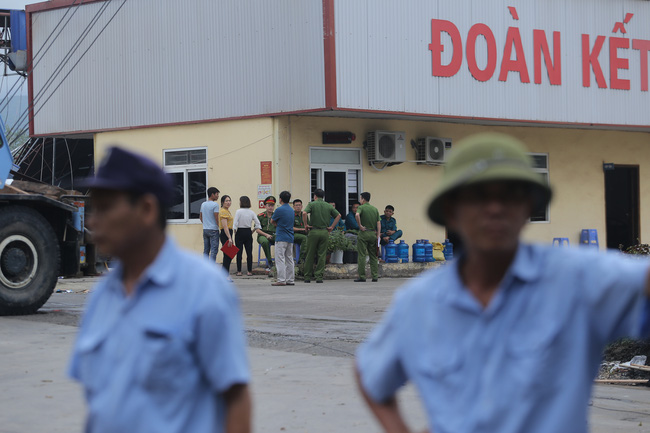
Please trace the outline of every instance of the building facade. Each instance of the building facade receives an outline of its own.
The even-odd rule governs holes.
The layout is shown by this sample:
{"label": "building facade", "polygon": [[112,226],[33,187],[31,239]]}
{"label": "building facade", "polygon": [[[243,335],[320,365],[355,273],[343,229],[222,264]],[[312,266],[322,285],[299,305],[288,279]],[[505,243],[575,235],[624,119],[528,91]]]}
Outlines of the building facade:
{"label": "building facade", "polygon": [[500,131],[519,137],[528,145],[538,171],[554,186],[555,197],[548,209],[536,209],[524,237],[543,243],[562,236],[577,244],[582,229],[597,229],[601,248],[628,245],[650,237],[643,219],[650,215],[650,128],[648,78],[650,42],[650,2],[644,0],[444,1],[440,0],[374,1],[321,0],[237,1],[192,0],[180,8],[170,0],[104,0],[94,1],[55,0],[28,6],[29,46],[33,68],[29,84],[34,111],[30,126],[32,136],[93,137],[96,160],[110,144],[120,143],[157,159],[177,182],[177,197],[169,215],[170,231],[185,247],[201,250],[201,228],[197,213],[207,186],[215,186],[232,197],[235,208],[241,194],[253,200],[287,189],[307,203],[314,188],[321,187],[343,215],[361,191],[371,191],[374,206],[394,205],[398,226],[409,244],[420,238],[443,241],[447,232],[429,222],[424,211],[455,142],[475,132]]}

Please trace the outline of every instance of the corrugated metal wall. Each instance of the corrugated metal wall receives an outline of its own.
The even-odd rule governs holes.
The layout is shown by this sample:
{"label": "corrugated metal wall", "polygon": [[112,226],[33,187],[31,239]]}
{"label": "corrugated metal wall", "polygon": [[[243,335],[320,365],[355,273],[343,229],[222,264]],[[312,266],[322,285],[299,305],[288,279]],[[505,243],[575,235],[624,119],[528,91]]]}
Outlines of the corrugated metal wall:
{"label": "corrugated metal wall", "polygon": [[[77,7],[34,13],[32,26],[33,53],[37,54],[34,73],[35,116],[35,134],[44,134],[183,122],[319,108],[324,107],[324,85],[322,0],[194,0],[183,2],[171,0],[128,0],[82,60],[72,69],[85,50],[124,1],[112,0]],[[97,21],[75,53],[67,54],[96,16]],[[54,29],[55,35],[62,27],[62,32],[49,49],[46,40]],[[62,81],[60,88],[49,97]]]}
{"label": "corrugated metal wall", "polygon": [[[619,69],[618,76],[632,81],[630,90],[610,90],[609,37],[650,40],[650,2],[635,0],[461,0],[411,0],[399,2],[392,0],[335,0],[338,106],[355,109],[486,118],[630,125],[650,125],[650,92],[641,91],[640,50],[618,49],[618,57],[629,59],[629,70]],[[432,77],[431,32],[431,19],[449,20],[459,29],[463,43],[463,62],[459,72],[451,77]],[[469,72],[465,49],[468,31],[476,22],[488,25],[494,34],[497,48],[497,68],[491,79],[480,83]],[[542,84],[534,84],[533,29],[544,29],[552,51],[552,31],[561,31],[562,61],[562,85],[550,85],[545,67],[542,65]],[[509,26],[519,27],[531,83],[521,83],[518,73],[510,72],[506,82],[499,81],[499,72]],[[581,37],[583,33],[590,35],[590,50],[598,34],[608,37],[598,58],[609,88],[599,89],[591,71],[591,87],[585,88],[582,81],[582,48]],[[483,68],[487,62],[486,43],[479,37],[476,56],[478,65]],[[443,33],[443,65],[450,63],[452,52],[450,38]],[[625,26],[627,34],[613,33],[614,23],[623,21],[626,13],[634,13],[632,20]],[[507,6],[516,6],[518,21],[511,16]]]}

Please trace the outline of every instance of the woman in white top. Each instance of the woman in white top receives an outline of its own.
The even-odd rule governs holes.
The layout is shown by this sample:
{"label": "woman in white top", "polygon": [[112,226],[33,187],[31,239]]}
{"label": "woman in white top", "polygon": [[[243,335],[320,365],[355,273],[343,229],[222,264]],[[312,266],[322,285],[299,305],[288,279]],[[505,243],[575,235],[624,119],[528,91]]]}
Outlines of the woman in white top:
{"label": "woman in white top", "polygon": [[252,250],[253,240],[251,227],[254,222],[254,229],[261,229],[261,224],[256,214],[250,209],[251,205],[250,198],[243,195],[240,199],[240,208],[235,212],[233,227],[235,234],[235,244],[239,249],[237,256],[237,276],[242,276],[242,260],[243,250],[242,246],[246,248],[248,277],[252,275]]}

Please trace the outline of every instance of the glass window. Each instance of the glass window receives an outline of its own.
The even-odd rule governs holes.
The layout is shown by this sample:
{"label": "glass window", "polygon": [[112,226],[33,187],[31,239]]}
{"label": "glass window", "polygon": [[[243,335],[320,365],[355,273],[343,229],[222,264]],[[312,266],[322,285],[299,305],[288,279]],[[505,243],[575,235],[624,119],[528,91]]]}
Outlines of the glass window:
{"label": "glass window", "polygon": [[171,176],[175,185],[173,202],[168,210],[167,219],[175,222],[194,222],[199,219],[201,204],[206,200],[207,178],[207,149],[189,149],[187,150],[164,150],[165,169]]}
{"label": "glass window", "polygon": [[311,149],[311,164],[354,164],[356,165],[360,164],[360,151],[356,149]]}
{"label": "glass window", "polygon": [[[544,181],[548,186],[549,181],[548,154],[529,154],[533,159],[533,166],[535,171],[540,174]],[[549,222],[549,205],[544,206],[537,206],[533,209],[530,220],[532,222]]]}

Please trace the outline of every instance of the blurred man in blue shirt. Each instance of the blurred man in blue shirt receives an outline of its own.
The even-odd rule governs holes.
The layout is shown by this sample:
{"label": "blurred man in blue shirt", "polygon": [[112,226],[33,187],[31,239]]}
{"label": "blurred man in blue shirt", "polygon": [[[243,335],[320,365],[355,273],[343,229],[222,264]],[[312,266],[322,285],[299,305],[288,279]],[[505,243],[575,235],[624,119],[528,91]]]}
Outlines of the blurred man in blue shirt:
{"label": "blurred man in blue shirt", "polygon": [[429,206],[428,215],[431,220],[459,233],[465,248],[461,256],[446,266],[426,273],[399,291],[381,323],[358,350],[356,363],[360,389],[372,411],[387,432],[409,432],[400,414],[394,393],[407,381],[412,381],[418,389],[428,416],[431,431],[437,433],[470,433],[487,432],[510,433],[587,433],[587,409],[594,377],[598,371],[603,350],[607,343],[623,336],[639,336],[643,324],[642,313],[648,302],[648,261],[625,258],[620,255],[520,243],[520,234],[535,205],[547,206],[552,191],[532,169],[532,163],[523,146],[514,138],[499,134],[478,134],[459,143],[447,164],[445,173]]}
{"label": "blurred man in blue shirt", "polygon": [[250,378],[239,303],[235,292],[215,266],[179,248],[165,235],[166,209],[172,190],[171,180],[157,165],[142,156],[114,147],[101,164],[95,177],[85,182],[91,189],[93,209],[89,222],[97,247],[105,253],[119,259],[120,263],[92,292],[82,320],[69,368],[69,374],[82,383],[87,401],[88,413],[85,431],[89,433],[160,433],[212,432],[249,433],[251,405],[247,384]]}

